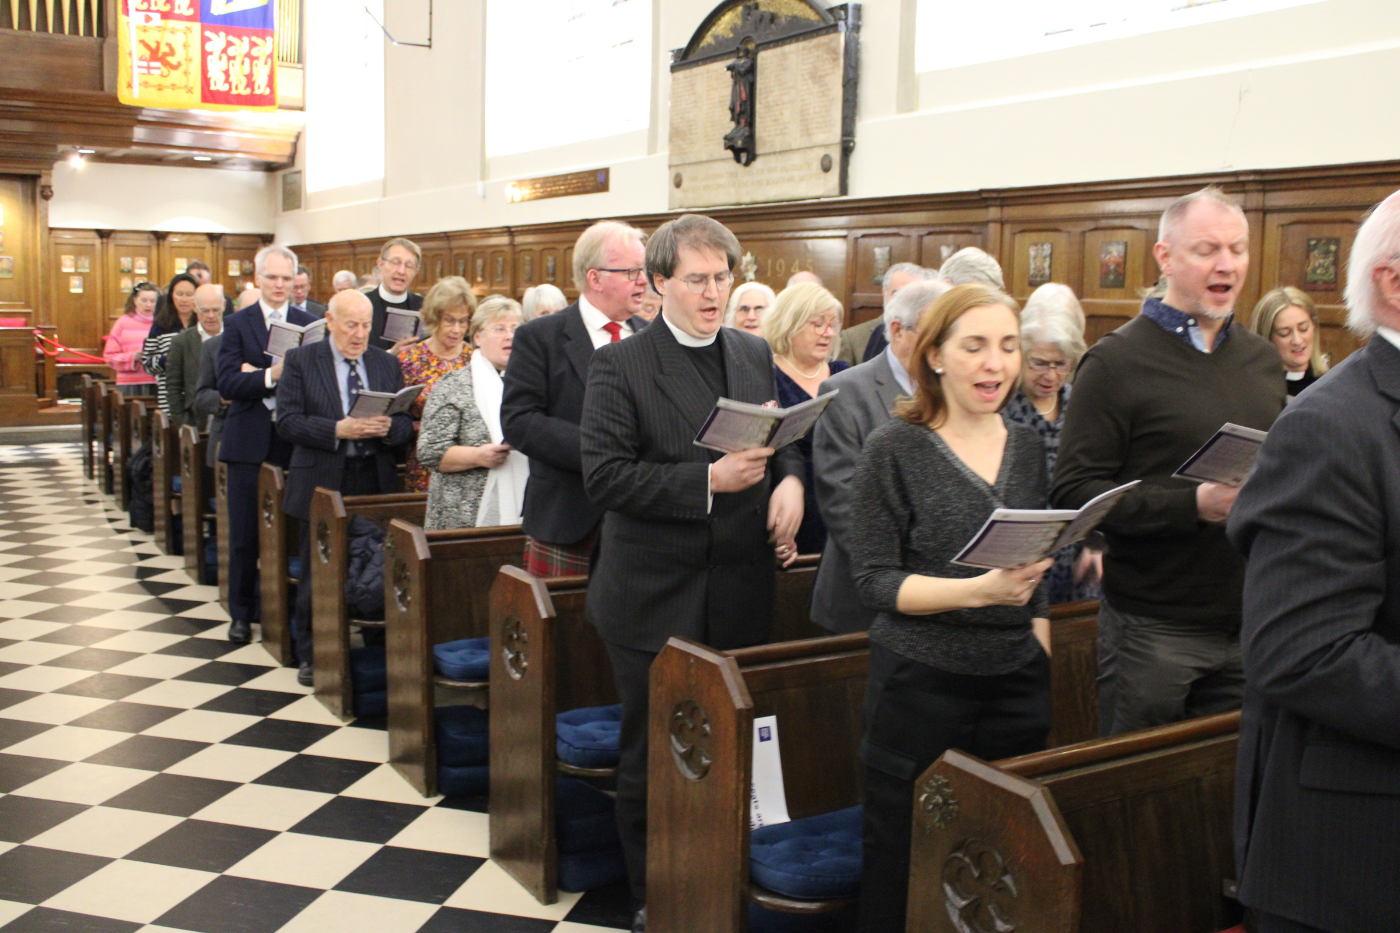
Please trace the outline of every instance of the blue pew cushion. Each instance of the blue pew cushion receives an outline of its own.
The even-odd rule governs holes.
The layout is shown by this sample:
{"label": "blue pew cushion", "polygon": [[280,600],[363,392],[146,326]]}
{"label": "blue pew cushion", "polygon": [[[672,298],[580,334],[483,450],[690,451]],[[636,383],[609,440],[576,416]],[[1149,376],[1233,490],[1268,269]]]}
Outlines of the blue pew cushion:
{"label": "blue pew cushion", "polygon": [[560,855],[557,862],[557,882],[560,889],[567,892],[584,892],[623,882],[627,877],[625,860],[622,847],[618,845],[593,851]]}
{"label": "blue pew cushion", "polygon": [[387,689],[387,663],[384,645],[350,649],[350,662],[352,681],[353,693],[370,693]]}
{"label": "blue pew cushion", "polygon": [[459,767],[486,765],[489,757],[489,713],[473,706],[456,705],[439,707],[434,710],[438,760],[444,765]]}
{"label": "blue pew cushion", "polygon": [[615,705],[574,709],[558,714],[556,718],[556,755],[561,762],[583,768],[616,768],[620,755],[620,730],[621,704]]}
{"label": "blue pew cushion", "polygon": [[205,578],[202,582],[207,585],[218,585],[218,555],[217,536],[212,534],[207,536],[204,543],[206,564],[205,569]]}
{"label": "blue pew cushion", "polygon": [[301,578],[300,556],[293,556],[288,558],[288,572],[290,577],[299,581]]}
{"label": "blue pew cushion", "polygon": [[560,854],[586,853],[621,845],[616,824],[614,800],[609,795],[581,780],[560,776],[556,782],[556,833],[557,849]]}
{"label": "blue pew cushion", "polygon": [[438,792],[448,797],[471,796],[484,796],[489,792],[489,765],[455,766],[439,764],[438,771]]}
{"label": "blue pew cushion", "polygon": [[178,475],[173,477],[171,482],[172,492],[175,494],[182,494],[183,486],[183,482],[182,484],[183,477]]}
{"label": "blue pew cushion", "polygon": [[489,638],[484,637],[448,642],[436,645],[433,649],[436,669],[441,676],[460,681],[484,681],[488,679],[490,653]]}
{"label": "blue pew cushion", "polygon": [[754,882],[775,893],[800,899],[822,899],[852,897],[857,894],[862,862],[862,807],[856,806],[842,810],[756,829],[751,836],[751,877]]}
{"label": "blue pew cushion", "polygon": [[353,697],[353,707],[354,715],[358,718],[374,718],[387,716],[387,690],[382,689],[377,691],[361,692],[354,692]]}

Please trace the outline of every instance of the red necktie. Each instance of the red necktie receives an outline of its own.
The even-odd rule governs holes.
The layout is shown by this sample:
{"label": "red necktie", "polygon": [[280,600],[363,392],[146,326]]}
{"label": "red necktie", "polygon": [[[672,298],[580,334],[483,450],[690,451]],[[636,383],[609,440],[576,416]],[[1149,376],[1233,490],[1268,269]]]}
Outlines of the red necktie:
{"label": "red necktie", "polygon": [[610,342],[617,342],[621,339],[621,323],[611,321],[603,325],[603,329],[609,332],[611,336]]}

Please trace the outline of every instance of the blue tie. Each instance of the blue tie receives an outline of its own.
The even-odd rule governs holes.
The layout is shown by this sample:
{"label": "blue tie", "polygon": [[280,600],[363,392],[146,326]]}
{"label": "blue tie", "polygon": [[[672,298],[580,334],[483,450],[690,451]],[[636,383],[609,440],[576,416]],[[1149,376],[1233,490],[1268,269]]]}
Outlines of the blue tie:
{"label": "blue tie", "polygon": [[[348,372],[346,383],[348,400],[347,415],[354,405],[358,395],[364,386],[358,371],[358,360],[347,360]],[[363,456],[365,452],[359,442],[352,439],[348,445],[347,452],[349,456],[354,457]]]}

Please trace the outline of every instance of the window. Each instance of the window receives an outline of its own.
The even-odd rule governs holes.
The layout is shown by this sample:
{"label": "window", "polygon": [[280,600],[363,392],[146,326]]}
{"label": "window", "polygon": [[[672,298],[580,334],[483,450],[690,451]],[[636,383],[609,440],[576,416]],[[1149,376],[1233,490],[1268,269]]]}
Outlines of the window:
{"label": "window", "polygon": [[923,72],[1007,59],[1056,49],[1182,27],[1313,3],[1323,0],[918,0],[916,71]]}
{"label": "window", "polygon": [[385,174],[385,125],[384,36],[369,12],[382,20],[384,0],[307,0],[306,135],[307,141],[306,190],[314,192],[379,180]]}
{"label": "window", "polygon": [[650,123],[652,0],[487,0],[485,127],[487,156],[498,156],[532,151],[646,129]]}

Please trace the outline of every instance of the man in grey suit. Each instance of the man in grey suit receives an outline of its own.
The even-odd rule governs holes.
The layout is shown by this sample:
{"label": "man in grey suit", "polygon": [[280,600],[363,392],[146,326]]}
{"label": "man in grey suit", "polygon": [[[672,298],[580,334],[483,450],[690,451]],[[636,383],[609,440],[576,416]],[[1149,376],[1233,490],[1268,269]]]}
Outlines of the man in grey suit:
{"label": "man in grey suit", "polygon": [[326,306],[317,302],[310,300],[311,278],[310,270],[305,265],[299,265],[293,281],[291,302],[294,306],[301,307],[305,312],[318,319],[324,317],[326,310]]}
{"label": "man in grey suit", "polygon": [[836,374],[821,384],[819,395],[839,391],[815,426],[813,441],[813,476],[818,507],[827,528],[827,539],[816,578],[810,611],[812,620],[833,634],[868,630],[875,614],[862,603],[855,587],[846,542],[852,519],[850,489],[856,465],[867,435],[890,420],[897,398],[913,394],[909,373],[914,361],[919,318],[950,286],[941,281],[931,280],[904,285],[886,304],[883,320],[892,342],[874,359]]}
{"label": "man in grey suit", "polygon": [[[325,487],[351,496],[396,492],[397,466],[394,449],[408,444],[414,429],[409,413],[365,418],[349,416],[359,391],[396,392],[404,386],[399,360],[383,350],[369,345],[373,306],[364,294],[348,290],[334,296],[327,311],[327,336],[321,341],[288,351],[277,387],[277,433],[294,446],[287,475],[283,512],[301,521],[301,567],[311,567],[309,511],[314,488]],[[311,585],[299,585],[294,625],[297,653],[300,663],[298,682],[310,687],[312,678]]]}
{"label": "man in grey suit", "polygon": [[[886,330],[883,316],[841,330],[837,358],[846,362],[852,367],[875,358],[877,354],[887,346]],[[893,265],[886,271],[881,281],[884,308],[888,309],[893,296],[901,289],[914,282],[936,279],[937,275],[933,270],[924,269],[916,264],[901,262]],[[872,348],[869,344],[878,332],[878,345]]]}
{"label": "man in grey suit", "polygon": [[1400,929],[1400,661],[1400,541],[1394,529],[1400,514],[1400,195],[1398,191],[1385,200],[1360,229],[1352,247],[1346,292],[1350,329],[1371,341],[1292,402],[1271,428],[1254,473],[1235,501],[1228,529],[1232,541],[1247,557],[1241,639],[1246,681],[1240,736],[1235,815],[1241,901],[1262,913],[1262,933],[1353,933]]}
{"label": "man in grey suit", "polygon": [[200,381],[202,346],[223,332],[224,296],[220,286],[209,284],[198,286],[194,296],[197,318],[196,326],[187,328],[176,336],[170,343],[166,368],[167,391],[172,419],[176,425],[188,424],[198,426],[202,420],[195,411],[196,389]]}
{"label": "man in grey suit", "polygon": [[[796,558],[795,536],[803,511],[803,459],[794,445],[776,453],[767,447],[722,455],[692,443],[721,396],[759,405],[776,399],[775,373],[768,343],[738,329],[721,327],[735,268],[742,252],[733,234],[717,222],[699,215],[684,215],[662,226],[648,241],[645,253],[646,272],[664,301],[658,320],[630,339],[602,346],[591,359],[580,429],[584,485],[591,500],[605,511],[597,557],[588,583],[587,612],[607,646],[623,708],[621,754],[617,783],[617,818],[635,902],[645,909],[648,674],[652,662],[670,636],[683,636],[723,650],[765,641],[774,612],[775,586],[772,540],[782,561]],[[641,909],[633,927],[645,925]]]}
{"label": "man in grey suit", "polygon": [[207,417],[209,435],[207,445],[206,462],[210,468],[216,468],[219,444],[222,436],[224,419],[229,402],[220,397],[217,385],[218,360],[223,337],[222,333],[205,341],[200,352],[200,374],[194,397],[194,411],[197,417],[196,427],[201,427]]}

